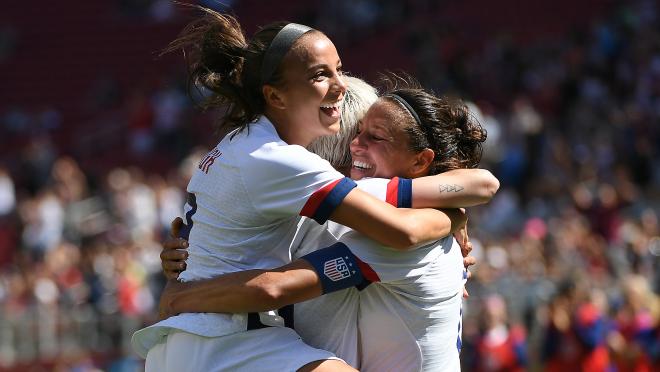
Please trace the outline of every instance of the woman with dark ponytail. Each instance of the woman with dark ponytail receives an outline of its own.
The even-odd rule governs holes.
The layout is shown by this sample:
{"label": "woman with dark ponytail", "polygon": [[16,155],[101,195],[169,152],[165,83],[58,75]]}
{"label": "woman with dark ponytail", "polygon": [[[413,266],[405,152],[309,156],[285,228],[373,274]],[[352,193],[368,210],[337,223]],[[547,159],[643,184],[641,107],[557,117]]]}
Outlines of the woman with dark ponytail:
{"label": "woman with dark ponytail", "polygon": [[[187,269],[179,278],[187,282],[243,270],[273,268],[290,262],[290,247],[301,215],[322,223],[329,219],[350,227],[381,243],[401,250],[445,236],[451,222],[447,214],[433,209],[398,209],[355,188],[355,182],[334,170],[329,163],[304,149],[317,137],[336,133],[340,127],[340,106],[346,90],[341,71],[341,61],[333,44],[322,32],[295,23],[275,23],[262,28],[249,40],[245,38],[238,23],[233,17],[202,8],[204,16],[188,25],[166,51],[182,50],[189,64],[191,87],[207,89],[210,93],[205,106],[227,108],[220,125],[230,131],[200,162],[187,187],[188,197],[185,209],[185,227],[180,235],[190,243]],[[185,313],[171,317],[137,332],[133,338],[133,346],[146,360],[146,371],[190,370],[199,371],[221,370],[236,371],[353,370],[330,352],[313,348],[303,343],[292,328],[291,307],[273,311],[233,314]],[[333,281],[354,280],[348,267],[357,267],[357,262],[348,258],[344,262],[342,250],[330,271]]]}
{"label": "woman with dark ponytail", "polygon": [[[293,249],[293,257],[301,258],[287,265],[271,270],[251,270],[223,275],[209,280],[175,284],[165,289],[160,308],[168,315],[183,312],[238,312],[280,307],[295,302],[296,329],[306,343],[334,352],[352,365],[364,371],[403,370],[440,371],[459,371],[462,293],[465,276],[460,246],[451,235],[408,251],[396,251],[330,221],[323,228],[305,219],[299,226]],[[411,207],[468,207],[489,202],[500,185],[488,170],[474,169],[479,163],[486,132],[461,101],[438,97],[422,89],[409,78],[388,77],[385,93],[378,99],[356,79],[350,78],[347,96],[355,96],[359,105],[343,109],[342,115],[352,112],[359,114],[344,117],[343,126],[351,136],[359,120],[359,130],[349,149],[345,138],[331,138],[336,142],[315,148],[338,165],[344,165],[342,154],[349,151],[352,158],[351,175],[361,188],[375,195],[383,195],[393,205]],[[330,257],[339,244],[350,250],[344,257],[354,255],[359,258],[359,271],[364,280],[357,283],[330,283],[325,279],[327,266],[318,266],[314,257]],[[185,252],[179,239],[166,242],[162,256],[166,277],[175,278],[185,267]],[[339,154],[327,154],[327,148],[336,148]]]}

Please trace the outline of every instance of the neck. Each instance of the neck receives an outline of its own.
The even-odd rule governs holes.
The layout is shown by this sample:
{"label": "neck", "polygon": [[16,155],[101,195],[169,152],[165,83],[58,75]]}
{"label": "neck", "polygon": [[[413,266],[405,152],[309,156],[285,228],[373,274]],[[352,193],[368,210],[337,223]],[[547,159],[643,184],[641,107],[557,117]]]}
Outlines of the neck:
{"label": "neck", "polygon": [[288,144],[295,145],[299,145],[305,147],[309,145],[313,140],[313,138],[307,138],[305,131],[301,130],[292,124],[289,118],[287,118],[281,110],[277,110],[267,109],[265,115],[272,123],[281,139]]}

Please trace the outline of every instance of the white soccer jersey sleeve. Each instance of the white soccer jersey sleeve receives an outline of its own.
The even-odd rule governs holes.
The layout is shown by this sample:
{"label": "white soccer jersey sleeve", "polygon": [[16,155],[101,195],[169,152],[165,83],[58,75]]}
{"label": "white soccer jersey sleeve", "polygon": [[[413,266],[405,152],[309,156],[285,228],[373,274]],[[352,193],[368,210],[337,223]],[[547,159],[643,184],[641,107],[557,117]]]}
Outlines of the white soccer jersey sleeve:
{"label": "white soccer jersey sleeve", "polygon": [[311,155],[307,150],[300,146],[274,146],[263,146],[256,151],[251,153],[249,161],[241,173],[251,202],[256,210],[264,216],[274,218],[296,214],[312,218],[320,223],[325,222],[337,206],[356,184],[335,170],[328,162],[315,155]]}

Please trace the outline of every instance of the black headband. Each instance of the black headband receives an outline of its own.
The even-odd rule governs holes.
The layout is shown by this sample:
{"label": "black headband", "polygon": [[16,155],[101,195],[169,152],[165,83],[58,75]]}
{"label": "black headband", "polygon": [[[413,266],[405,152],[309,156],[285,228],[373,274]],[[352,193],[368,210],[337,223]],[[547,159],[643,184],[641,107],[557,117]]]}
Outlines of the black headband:
{"label": "black headband", "polygon": [[435,147],[436,143],[432,133],[429,133],[427,128],[423,125],[421,120],[417,113],[407,101],[402,97],[394,93],[390,93],[385,95],[385,96],[393,99],[405,107],[405,108],[413,117],[421,131],[423,132],[428,142],[431,147]]}
{"label": "black headband", "polygon": [[392,98],[398,102],[405,107],[407,111],[411,114],[420,128],[423,128],[422,125],[421,121],[418,115],[414,109],[412,107],[405,99],[400,96],[396,94],[391,93],[386,95],[386,97],[388,97]]}
{"label": "black headband", "polygon": [[262,84],[266,84],[272,77],[284,57],[298,38],[307,32],[314,29],[304,25],[293,23],[289,23],[280,30],[273,39],[265,52],[261,68],[261,80]]}

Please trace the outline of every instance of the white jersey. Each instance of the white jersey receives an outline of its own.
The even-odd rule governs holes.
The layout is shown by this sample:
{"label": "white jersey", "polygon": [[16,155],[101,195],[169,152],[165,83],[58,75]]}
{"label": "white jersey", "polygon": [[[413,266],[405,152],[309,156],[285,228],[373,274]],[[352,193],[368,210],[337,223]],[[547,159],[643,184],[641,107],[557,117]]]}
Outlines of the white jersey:
{"label": "white jersey", "polygon": [[[306,344],[321,349],[330,351],[350,365],[359,369],[358,342],[357,324],[359,305],[359,291],[354,287],[334,292],[294,305],[294,328]],[[305,218],[300,221],[298,233],[292,245],[293,258],[298,258],[314,251],[331,245],[337,242],[336,238],[327,231],[327,223],[322,227]]]}
{"label": "white jersey", "polygon": [[[188,185],[189,196],[185,214],[186,226],[183,234],[189,241],[187,268],[180,276],[180,280],[188,281],[214,277],[226,273],[251,269],[266,269],[280,266],[290,262],[290,244],[295,234],[299,216],[307,216],[323,223],[355,184],[333,169],[329,163],[300,146],[286,144],[279,137],[274,127],[265,117],[241,132],[230,133],[200,162]],[[166,319],[136,333],[133,338],[134,349],[144,356],[147,350],[174,329],[206,337],[216,337],[247,330],[248,314],[186,313]],[[273,311],[259,314],[261,324],[284,327],[284,320]]]}
{"label": "white jersey", "polygon": [[[293,253],[296,258],[317,248],[328,246],[340,240],[361,260],[369,266],[369,278],[375,282],[362,291],[352,288],[332,293],[313,300],[295,305],[295,322],[297,331],[309,345],[332,351],[355,367],[365,371],[398,371],[402,370],[447,371],[460,370],[457,344],[460,340],[462,291],[464,280],[464,271],[460,249],[452,236],[408,251],[399,251],[385,247],[357,232],[329,221],[324,232],[309,222],[303,221],[294,243],[301,242],[301,248]],[[410,188],[399,188],[400,180],[369,179],[356,182],[362,190],[400,207],[410,207]],[[313,240],[321,240],[322,246],[315,245]]]}
{"label": "white jersey", "polygon": [[[342,239],[350,248],[353,253],[369,264],[380,277],[381,282],[373,283],[360,292],[358,326],[361,339],[360,349],[361,353],[362,371],[460,371],[459,357],[460,347],[462,291],[464,283],[461,249],[451,235],[431,245],[420,248],[415,251],[390,252],[367,241]],[[386,254],[371,254],[378,248]],[[399,271],[403,266],[407,267],[407,272]]]}

